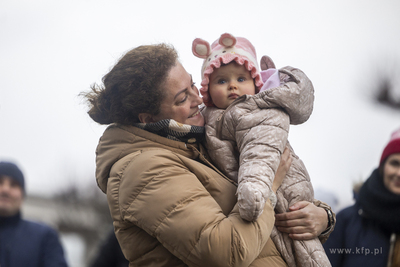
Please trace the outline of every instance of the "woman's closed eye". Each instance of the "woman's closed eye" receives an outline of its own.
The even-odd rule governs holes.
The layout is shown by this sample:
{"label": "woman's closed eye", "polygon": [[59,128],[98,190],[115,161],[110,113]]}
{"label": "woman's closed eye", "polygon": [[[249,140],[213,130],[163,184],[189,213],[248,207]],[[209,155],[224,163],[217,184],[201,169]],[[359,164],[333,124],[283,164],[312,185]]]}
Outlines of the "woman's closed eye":
{"label": "woman's closed eye", "polygon": [[179,104],[184,103],[188,98],[188,94],[186,91],[185,94],[183,98],[179,101]]}
{"label": "woman's closed eye", "polygon": [[[187,89],[181,93],[184,93],[184,95],[181,99],[181,100],[178,101],[178,104],[183,104],[188,98],[190,93],[188,89]],[[195,91],[197,90],[196,86],[194,85],[197,83],[193,82],[191,84],[191,89]]]}
{"label": "woman's closed eye", "polygon": [[178,93],[175,97],[176,105],[178,105],[182,104],[187,100],[190,93],[188,88],[187,88],[183,90]]}

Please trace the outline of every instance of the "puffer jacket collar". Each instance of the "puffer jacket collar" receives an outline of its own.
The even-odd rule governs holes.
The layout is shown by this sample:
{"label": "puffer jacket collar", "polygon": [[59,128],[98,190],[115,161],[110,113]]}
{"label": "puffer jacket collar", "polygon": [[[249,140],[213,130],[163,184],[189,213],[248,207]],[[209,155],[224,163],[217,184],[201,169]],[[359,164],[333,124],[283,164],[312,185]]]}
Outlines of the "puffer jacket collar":
{"label": "puffer jacket collar", "polygon": [[[187,144],[182,142],[171,140],[138,128],[133,126],[129,126],[116,124],[111,124],[105,131],[99,142],[96,151],[96,178],[98,185],[105,194],[107,190],[107,182],[111,168],[115,162],[116,162],[127,155],[136,151],[152,149],[167,149],[186,157],[193,159],[197,159],[201,155],[206,156],[205,150],[202,145],[196,144]],[[150,147],[148,142],[153,142]]]}

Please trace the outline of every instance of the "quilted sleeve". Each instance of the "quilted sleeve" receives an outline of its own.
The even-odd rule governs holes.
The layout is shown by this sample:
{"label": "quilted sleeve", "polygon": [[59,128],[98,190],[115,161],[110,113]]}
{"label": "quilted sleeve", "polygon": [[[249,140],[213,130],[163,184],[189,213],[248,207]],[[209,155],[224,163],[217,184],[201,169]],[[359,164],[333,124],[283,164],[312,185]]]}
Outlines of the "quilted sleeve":
{"label": "quilted sleeve", "polygon": [[[287,143],[289,124],[289,118],[287,114],[279,109],[255,109],[254,112],[244,112],[244,115],[240,116],[236,123],[237,124],[235,133],[238,148],[240,152],[239,164],[238,181],[239,185],[238,190],[238,202],[241,216],[247,220],[251,221],[255,219],[262,213],[264,204],[271,194],[272,190],[272,184],[275,174],[280,162],[280,157],[284,150]],[[235,121],[235,118],[230,121]]]}
{"label": "quilted sleeve", "polygon": [[118,200],[122,219],[139,227],[158,240],[163,246],[189,266],[248,266],[257,257],[268,240],[272,230],[274,221],[274,212],[269,202],[265,206],[264,214],[255,222],[245,222],[239,217],[237,204],[229,214],[225,215],[218,204],[193,173],[182,163],[182,159],[174,153],[148,150],[140,156],[134,157],[127,165],[122,174]]}
{"label": "quilted sleeve", "polygon": [[288,66],[280,69],[281,86],[269,89],[256,95],[256,100],[259,108],[282,108],[290,115],[290,124],[297,125],[306,122],[311,115],[313,110],[314,98],[314,88],[310,79],[306,76],[304,72],[296,68]]}

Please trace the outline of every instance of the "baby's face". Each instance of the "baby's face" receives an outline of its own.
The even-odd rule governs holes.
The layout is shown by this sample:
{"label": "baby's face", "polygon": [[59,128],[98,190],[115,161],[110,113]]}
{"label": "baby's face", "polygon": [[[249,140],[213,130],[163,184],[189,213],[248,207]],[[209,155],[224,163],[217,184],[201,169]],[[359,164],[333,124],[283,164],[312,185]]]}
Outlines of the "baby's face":
{"label": "baby's face", "polygon": [[242,65],[240,65],[235,62],[232,62],[219,68],[214,70],[210,77],[209,88],[209,92],[212,100],[215,105],[219,108],[224,109],[228,107],[235,99],[245,94],[250,95],[255,95],[255,88],[254,81],[251,76],[250,72]]}

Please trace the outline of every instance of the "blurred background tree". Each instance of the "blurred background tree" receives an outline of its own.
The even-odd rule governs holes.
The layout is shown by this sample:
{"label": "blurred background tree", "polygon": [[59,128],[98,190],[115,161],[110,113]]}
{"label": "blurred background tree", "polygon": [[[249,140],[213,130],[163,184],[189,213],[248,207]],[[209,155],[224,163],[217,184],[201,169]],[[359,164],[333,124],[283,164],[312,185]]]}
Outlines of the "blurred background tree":
{"label": "blurred background tree", "polygon": [[385,106],[395,109],[400,110],[400,98],[396,96],[396,88],[393,80],[389,77],[381,77],[378,85],[376,91],[375,98],[378,103]]}
{"label": "blurred background tree", "polygon": [[387,60],[381,60],[380,64],[377,65],[375,73],[371,78],[375,80],[372,83],[373,96],[373,100],[380,105],[394,109],[400,111],[400,60],[395,58],[391,58]]}
{"label": "blurred background tree", "polygon": [[24,202],[23,209],[23,214],[24,218],[48,224],[55,228],[59,232],[64,248],[68,262],[71,267],[83,267],[88,265],[98,253],[99,248],[113,228],[112,221],[108,206],[106,196],[93,182],[85,186],[72,183],[64,189],[50,196],[33,195],[29,194]]}

